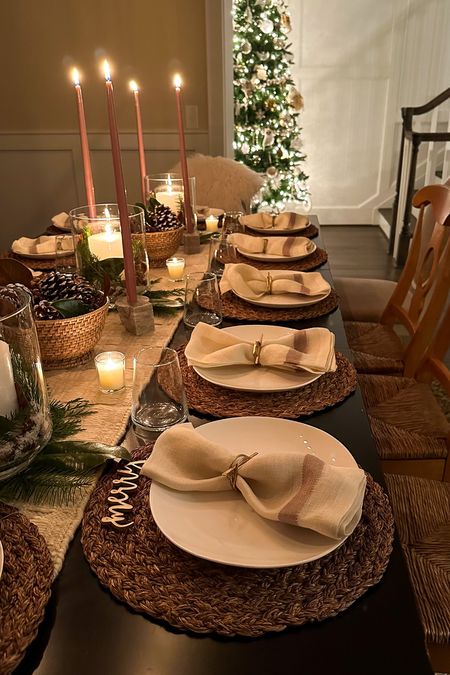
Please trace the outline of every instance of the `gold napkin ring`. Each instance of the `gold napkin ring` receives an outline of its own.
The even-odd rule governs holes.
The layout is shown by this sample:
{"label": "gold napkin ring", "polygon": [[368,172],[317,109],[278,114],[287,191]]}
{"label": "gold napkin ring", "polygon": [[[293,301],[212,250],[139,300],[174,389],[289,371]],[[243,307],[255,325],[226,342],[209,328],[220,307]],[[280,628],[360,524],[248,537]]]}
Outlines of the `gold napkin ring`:
{"label": "gold napkin ring", "polygon": [[243,454],[237,455],[230,465],[230,467],[221,475],[228,479],[233,490],[236,490],[236,483],[238,475],[239,468],[244,464],[256,456],[259,452],[255,452],[250,456]]}
{"label": "gold napkin ring", "polygon": [[266,253],[269,240],[268,238],[264,238],[262,239],[263,247],[262,253],[264,254]]}
{"label": "gold napkin ring", "polygon": [[267,273],[266,284],[266,293],[270,295],[271,293],[272,295],[273,278],[270,272]]}
{"label": "gold napkin ring", "polygon": [[260,355],[262,347],[262,337],[264,336],[261,336],[260,340],[258,340],[253,343],[252,352],[253,359],[254,363],[254,365],[259,366],[260,364]]}
{"label": "gold napkin ring", "polygon": [[276,215],[277,214],[272,214],[271,216],[272,222],[271,227],[273,228],[275,227]]}

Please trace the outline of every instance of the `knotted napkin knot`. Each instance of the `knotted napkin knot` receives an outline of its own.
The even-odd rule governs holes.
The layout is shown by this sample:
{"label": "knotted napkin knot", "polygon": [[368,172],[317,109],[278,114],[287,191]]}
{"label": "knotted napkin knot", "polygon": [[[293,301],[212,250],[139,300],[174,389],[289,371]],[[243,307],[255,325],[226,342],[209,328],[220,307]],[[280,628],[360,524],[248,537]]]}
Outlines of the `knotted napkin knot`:
{"label": "knotted napkin knot", "polygon": [[262,238],[263,248],[262,253],[265,254],[266,254],[267,250],[268,242],[269,244],[269,239],[267,238]]}
{"label": "knotted napkin knot", "polygon": [[247,462],[256,456],[259,452],[255,452],[251,455],[241,454],[237,455],[226,471],[221,474],[228,479],[233,490],[236,490],[236,483],[240,467]]}

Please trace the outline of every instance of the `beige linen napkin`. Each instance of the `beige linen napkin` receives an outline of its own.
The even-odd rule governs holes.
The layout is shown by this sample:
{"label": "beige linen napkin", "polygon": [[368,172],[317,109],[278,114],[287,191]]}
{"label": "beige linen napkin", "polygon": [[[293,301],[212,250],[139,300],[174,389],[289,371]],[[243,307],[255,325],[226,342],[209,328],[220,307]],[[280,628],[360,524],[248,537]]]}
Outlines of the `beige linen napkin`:
{"label": "beige linen napkin", "polygon": [[[259,352],[259,362],[261,366],[273,367],[285,370],[302,370],[317,374],[336,370],[336,365],[334,347],[335,335],[325,328],[316,327],[302,330],[291,331],[281,338],[274,340],[261,340]],[[197,324],[185,349],[185,354],[189,365],[204,368],[214,368],[235,365],[255,365],[255,343],[240,339],[222,330],[201,322]],[[262,334],[265,326],[261,326]]]}
{"label": "beige linen napkin", "polygon": [[331,289],[328,283],[319,272],[295,272],[284,270],[269,272],[265,272],[243,263],[225,265],[224,271],[220,284],[220,289],[222,293],[232,290],[242,297],[252,300],[261,298],[267,295],[287,294],[295,294],[307,296],[318,296],[326,294]]}
{"label": "beige linen napkin", "polygon": [[175,490],[191,492],[238,490],[252,509],[264,518],[310,529],[334,539],[340,539],[351,534],[361,517],[366,481],[364,472],[356,467],[341,467],[325,463],[313,454],[301,453],[300,440],[298,451],[276,450],[257,454],[246,461],[253,453],[242,447],[231,450],[205,439],[189,423],[167,429],[157,440],[152,453],[143,466],[141,473],[146,476]]}
{"label": "beige linen napkin", "polygon": [[[11,247],[13,252],[20,255],[23,254],[47,254],[56,253],[56,240],[55,236],[49,236],[45,235],[35,239],[24,237],[18,239],[13,242]],[[68,235],[62,238],[62,251],[73,251],[73,241],[72,236]]]}
{"label": "beige linen napkin", "polygon": [[69,215],[65,212],[61,212],[53,217],[52,220],[53,225],[58,228],[64,230],[70,229],[70,220]]}
{"label": "beige linen napkin", "polygon": [[305,256],[314,251],[315,245],[311,240],[305,237],[277,237],[267,238],[248,235],[238,233],[234,233],[227,237],[228,241],[245,253],[262,253],[289,257],[298,256]]}
{"label": "beige linen napkin", "polygon": [[303,215],[292,212],[284,212],[278,215],[267,213],[259,213],[245,216],[241,216],[240,220],[241,224],[251,226],[262,229],[287,230],[301,228],[303,229],[307,227],[309,223],[309,219]]}

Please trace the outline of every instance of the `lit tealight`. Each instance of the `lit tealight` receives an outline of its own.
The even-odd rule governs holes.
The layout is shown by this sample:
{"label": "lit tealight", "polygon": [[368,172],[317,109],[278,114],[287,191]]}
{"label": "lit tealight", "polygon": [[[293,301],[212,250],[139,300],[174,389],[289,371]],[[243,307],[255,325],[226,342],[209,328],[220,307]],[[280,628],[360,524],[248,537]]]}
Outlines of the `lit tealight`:
{"label": "lit tealight", "polygon": [[185,259],[183,258],[173,257],[166,260],[166,264],[169,276],[171,280],[176,281],[182,281],[184,273],[185,265]]}
{"label": "lit tealight", "polygon": [[211,215],[206,218],[205,222],[206,226],[206,230],[209,232],[214,232],[218,231],[218,222],[219,222],[218,218],[212,215]]}
{"label": "lit tealight", "polygon": [[125,385],[125,355],[120,352],[112,351],[98,354],[95,358],[95,363],[99,381],[99,387],[102,392],[107,393],[111,393],[123,389]]}

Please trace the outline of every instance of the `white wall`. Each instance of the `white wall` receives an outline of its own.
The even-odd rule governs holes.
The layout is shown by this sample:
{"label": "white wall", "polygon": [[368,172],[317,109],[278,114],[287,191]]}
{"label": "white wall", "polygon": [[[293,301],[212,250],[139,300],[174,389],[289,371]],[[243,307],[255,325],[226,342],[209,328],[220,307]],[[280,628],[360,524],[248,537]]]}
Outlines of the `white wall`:
{"label": "white wall", "polygon": [[450,86],[450,0],[289,0],[293,20],[292,45],[295,64],[293,73],[305,99],[305,109],[301,119],[303,130],[304,150],[308,156],[307,172],[310,176],[313,209],[323,223],[372,223],[376,221],[376,207],[393,200],[401,124],[400,106],[420,105]]}

